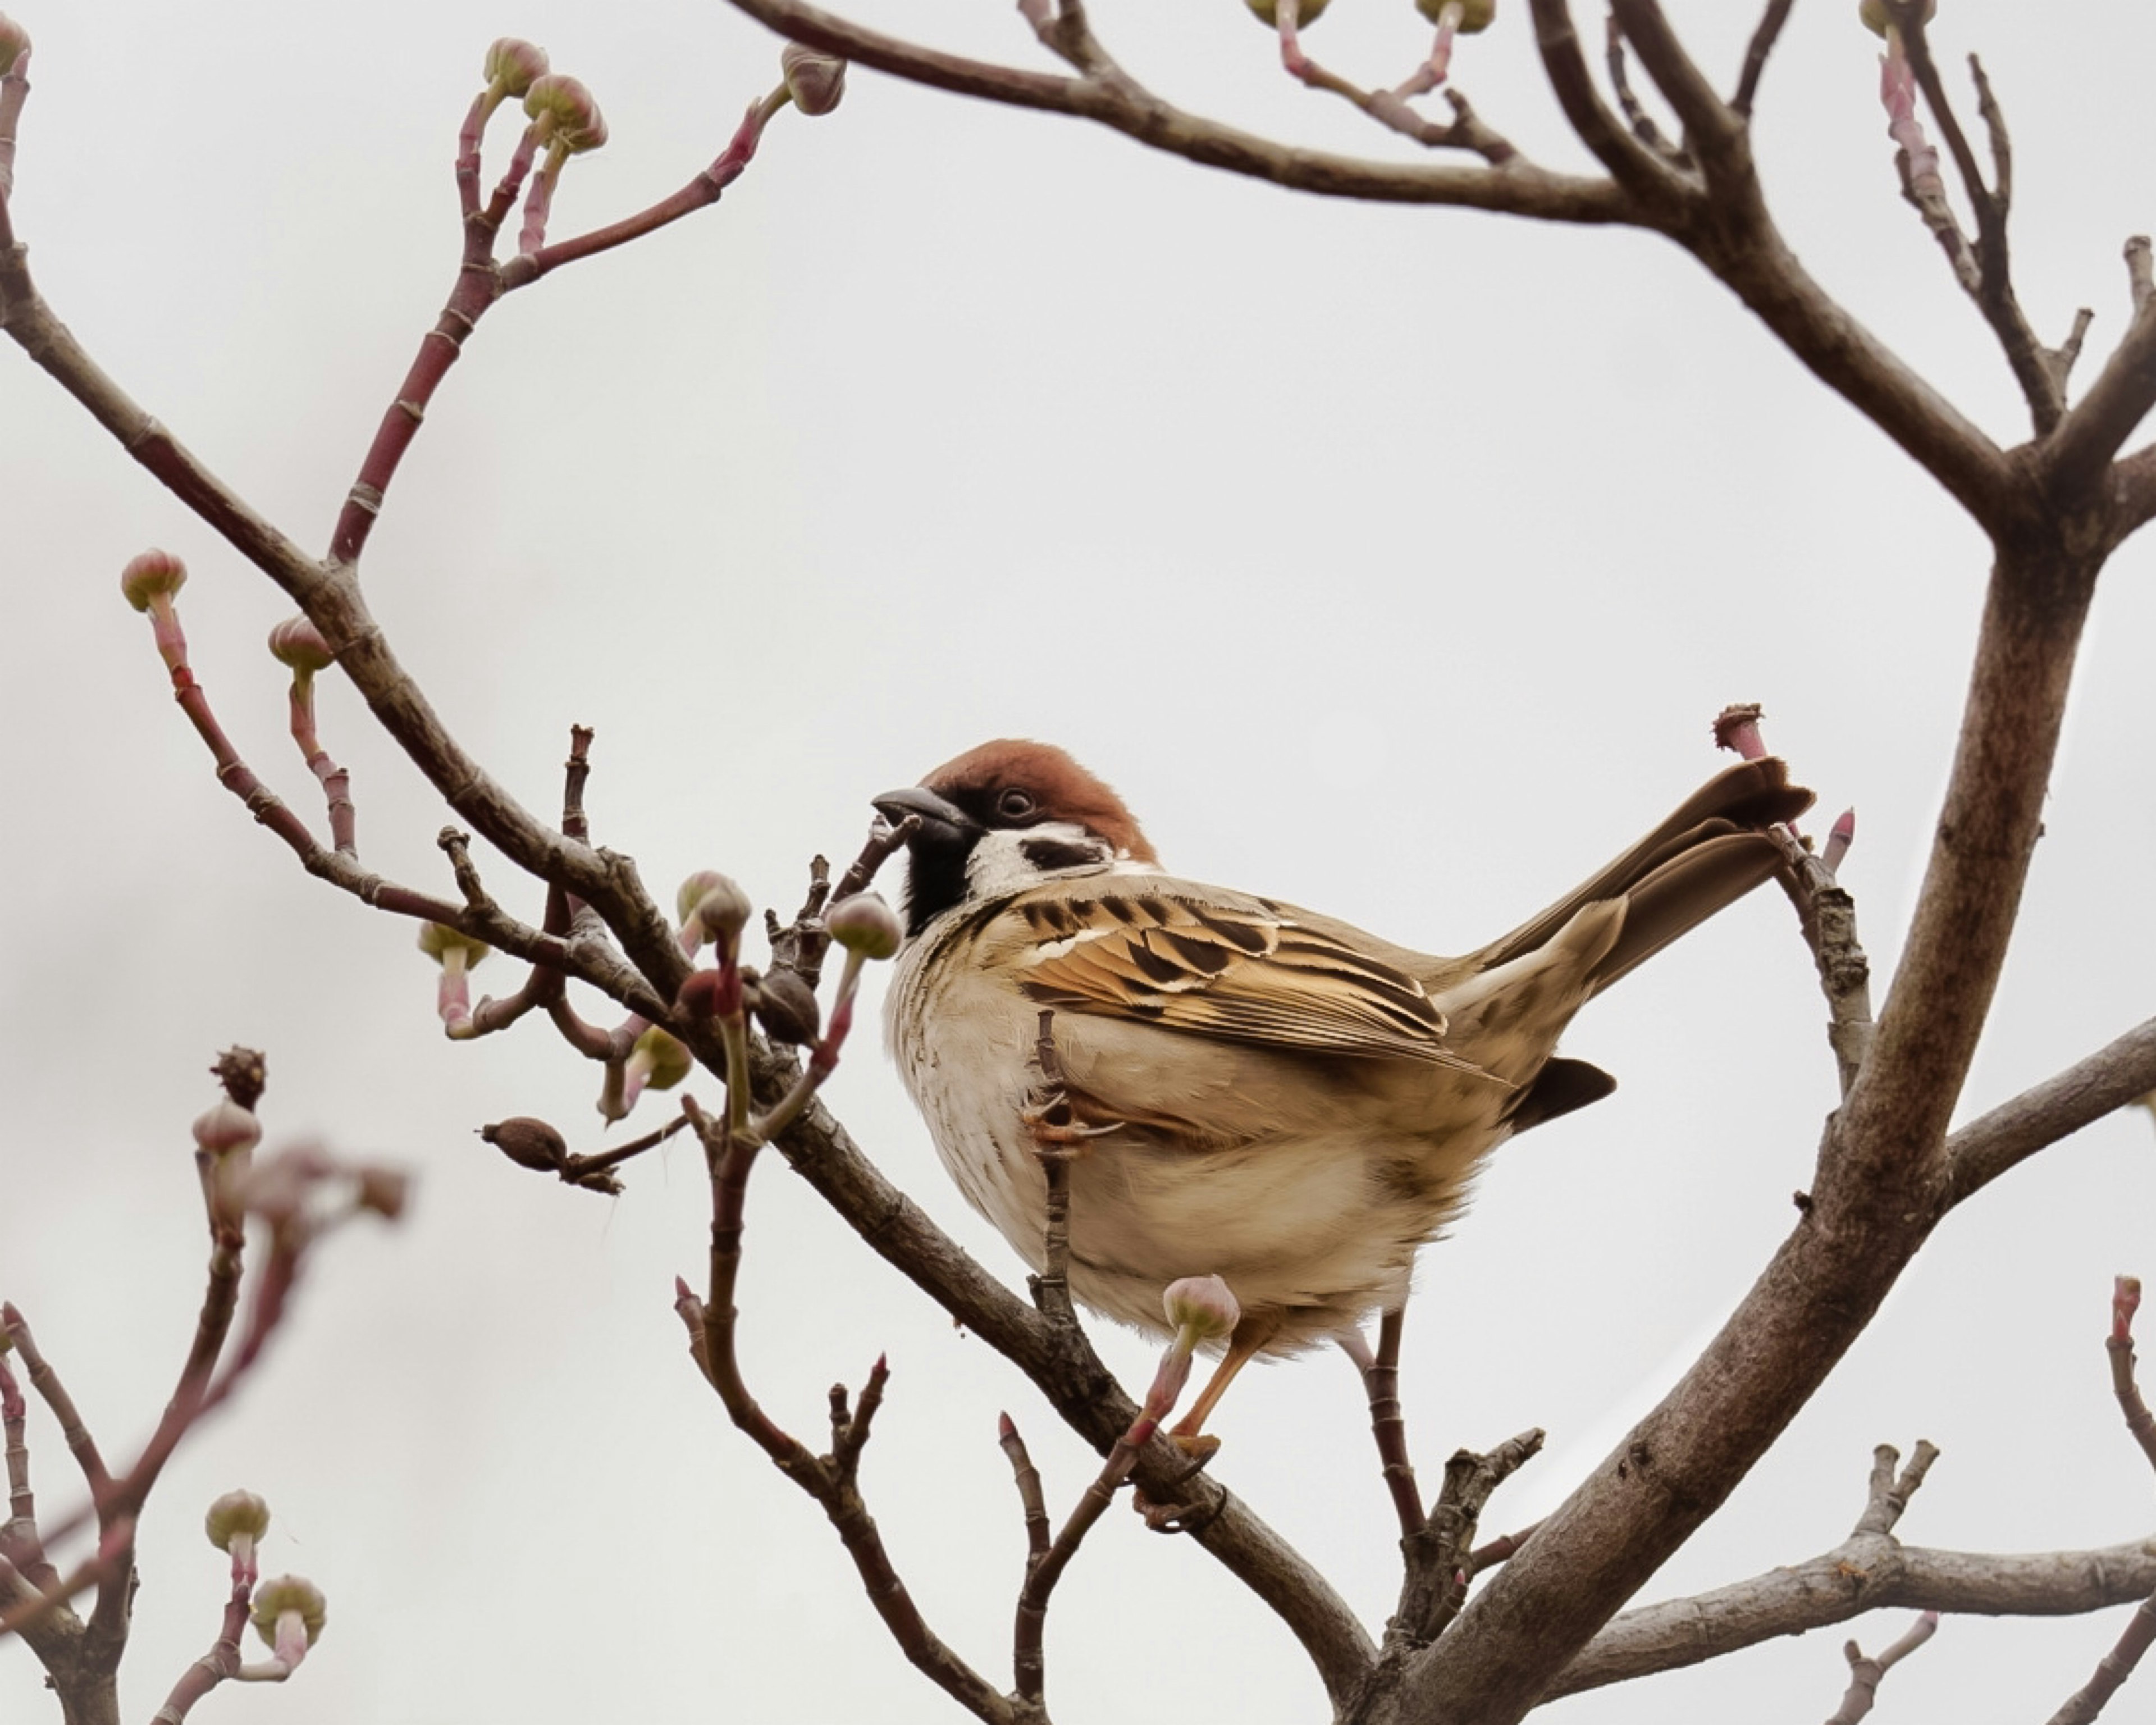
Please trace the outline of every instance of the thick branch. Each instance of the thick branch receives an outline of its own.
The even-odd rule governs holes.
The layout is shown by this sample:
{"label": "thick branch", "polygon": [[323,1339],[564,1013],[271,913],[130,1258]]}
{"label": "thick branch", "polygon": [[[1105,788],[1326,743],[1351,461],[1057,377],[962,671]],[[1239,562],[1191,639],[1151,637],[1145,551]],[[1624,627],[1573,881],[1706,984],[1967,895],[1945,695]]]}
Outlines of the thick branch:
{"label": "thick branch", "polygon": [[1943,1212],[1948,1187],[1945,1130],[1999,972],[2035,838],[2093,570],[2058,555],[2001,562],[1992,583],[1955,766],[1918,911],[1868,1060],[1827,1133],[1812,1205],[1697,1363],[1427,1653],[1406,1688],[1404,1716],[1425,1712],[1458,1725],[1517,1720],[1539,1697],[1552,1676],[1723,1501],[1840,1358]]}
{"label": "thick branch", "polygon": [[2091,1055],[1965,1125],[1947,1141],[1948,1173],[1947,1207],[1956,1205],[2031,1155],[2156,1088],[2156,1020],[2151,1019]]}

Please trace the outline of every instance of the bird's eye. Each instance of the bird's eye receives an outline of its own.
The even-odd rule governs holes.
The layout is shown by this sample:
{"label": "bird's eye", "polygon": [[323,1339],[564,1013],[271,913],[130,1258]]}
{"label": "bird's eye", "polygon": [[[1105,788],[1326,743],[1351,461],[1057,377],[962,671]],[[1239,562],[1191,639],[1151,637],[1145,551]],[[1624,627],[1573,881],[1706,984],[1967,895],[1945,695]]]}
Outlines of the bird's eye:
{"label": "bird's eye", "polygon": [[1036,812],[1037,805],[1033,796],[1025,790],[1014,787],[1003,790],[998,796],[995,807],[998,816],[1004,820],[1014,822],[1028,819]]}

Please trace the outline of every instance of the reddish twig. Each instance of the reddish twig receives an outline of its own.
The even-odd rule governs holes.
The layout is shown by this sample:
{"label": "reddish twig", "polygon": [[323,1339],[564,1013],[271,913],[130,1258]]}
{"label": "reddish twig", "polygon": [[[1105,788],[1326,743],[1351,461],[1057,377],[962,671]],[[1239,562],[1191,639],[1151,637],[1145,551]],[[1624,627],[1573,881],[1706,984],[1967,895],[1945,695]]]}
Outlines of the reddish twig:
{"label": "reddish twig", "polygon": [[2156,1421],[2137,1386],[2136,1358],[2131,1327],[2141,1298],[2141,1285],[2138,1278],[2122,1276],[2115,1279],[2112,1302],[2112,1326],[2106,1342],[2115,1394],[2129,1431],[2153,1465],[2156,1465]]}
{"label": "reddish twig", "polygon": [[1393,1310],[1381,1314],[1377,1348],[1362,1373],[1369,1405],[1373,1435],[1381,1461],[1381,1473],[1393,1501],[1403,1538],[1411,1538],[1421,1532],[1427,1522],[1408,1445],[1403,1408],[1399,1398],[1399,1368],[1404,1323],[1404,1310]]}

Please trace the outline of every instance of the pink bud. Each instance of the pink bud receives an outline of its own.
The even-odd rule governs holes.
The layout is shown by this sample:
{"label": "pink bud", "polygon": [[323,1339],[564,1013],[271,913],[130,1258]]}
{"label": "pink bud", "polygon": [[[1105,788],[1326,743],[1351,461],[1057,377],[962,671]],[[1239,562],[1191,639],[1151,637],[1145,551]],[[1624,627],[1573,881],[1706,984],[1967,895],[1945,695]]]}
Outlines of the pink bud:
{"label": "pink bud", "polygon": [[1163,1312],[1170,1327],[1179,1332],[1188,1332],[1194,1341],[1224,1339],[1234,1331],[1241,1317],[1239,1303],[1225,1281],[1216,1275],[1181,1279],[1168,1286],[1163,1298]]}
{"label": "pink bud", "polygon": [[2122,1341],[2130,1337],[2133,1323],[2142,1296],[2142,1284],[2138,1277],[2122,1276],[2115,1278],[2112,1301],[2112,1335]]}
{"label": "pink bud", "polygon": [[1763,713],[1758,704],[1745,703],[1728,706],[1717,716],[1713,729],[1716,747],[1733,752],[1748,760],[1762,758],[1768,752],[1758,732],[1758,722]]}
{"label": "pink bud", "polygon": [[539,123],[542,137],[572,154],[598,146],[606,140],[606,127],[598,105],[588,88],[579,80],[567,75],[550,72],[534,80],[526,94],[523,106],[526,116]]}
{"label": "pink bud", "polygon": [[483,70],[491,91],[498,91],[502,96],[525,97],[534,82],[548,71],[548,59],[544,49],[524,39],[506,37],[496,39],[487,50]]}
{"label": "pink bud", "polygon": [[177,593],[187,581],[186,567],[180,558],[162,550],[151,549],[136,556],[125,566],[121,579],[122,593],[137,612],[148,612],[154,600]]}
{"label": "pink bud", "polygon": [[311,674],[327,669],[334,661],[334,655],[314,624],[303,615],[287,619],[273,629],[268,638],[269,650],[275,659],[296,672]]}
{"label": "pink bud", "polygon": [[1856,828],[1856,818],[1853,808],[1844,812],[1835,821],[1830,830],[1822,854],[1822,862],[1829,875],[1837,874],[1840,864],[1852,845]]}

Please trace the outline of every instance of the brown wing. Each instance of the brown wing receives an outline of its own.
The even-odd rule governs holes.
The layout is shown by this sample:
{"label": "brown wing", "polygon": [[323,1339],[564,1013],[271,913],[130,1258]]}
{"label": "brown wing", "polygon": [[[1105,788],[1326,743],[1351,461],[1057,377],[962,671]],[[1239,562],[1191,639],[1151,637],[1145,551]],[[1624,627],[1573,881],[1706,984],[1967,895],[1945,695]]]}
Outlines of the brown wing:
{"label": "brown wing", "polygon": [[1321,1053],[1412,1059],[1472,1071],[1480,1070],[1443,1047],[1446,1022],[1417,979],[1358,948],[1335,933],[1305,927],[1271,901],[1198,900],[1122,878],[1110,892],[1023,897],[1011,910],[1027,926],[1027,941],[1016,959],[1024,993],[1041,1004],[1073,1011],[1119,1016],[1225,1040]]}

